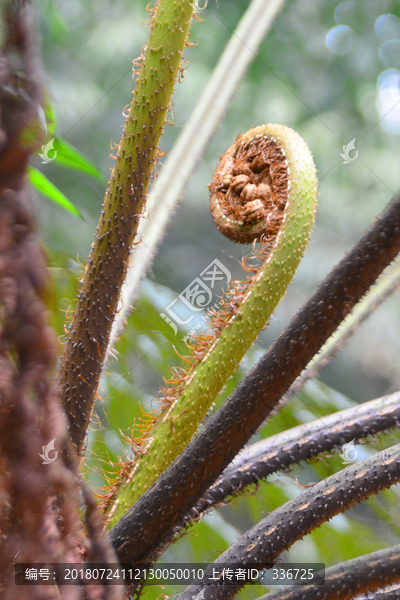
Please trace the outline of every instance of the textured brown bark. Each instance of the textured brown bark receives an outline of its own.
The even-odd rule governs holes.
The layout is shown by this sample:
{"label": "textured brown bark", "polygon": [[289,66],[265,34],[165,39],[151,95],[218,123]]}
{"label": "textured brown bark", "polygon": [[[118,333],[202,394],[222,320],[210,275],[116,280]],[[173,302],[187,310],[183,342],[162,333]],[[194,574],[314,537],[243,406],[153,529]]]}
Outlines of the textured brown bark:
{"label": "textured brown bark", "polygon": [[[44,136],[37,109],[42,99],[40,81],[34,48],[31,18],[28,2],[14,2],[6,15],[6,42],[0,54],[0,346],[0,594],[1,600],[48,600],[55,598],[81,599],[85,591],[74,586],[60,593],[52,586],[15,586],[13,566],[15,562],[82,562],[86,557],[106,561],[117,559],[106,539],[101,538],[102,525],[94,506],[88,511],[87,520],[89,536],[85,536],[81,519],[75,453],[68,438],[67,422],[58,400],[52,376],[57,356],[55,337],[48,323],[45,302],[48,283],[45,257],[35,230],[33,210],[25,177],[29,156],[39,148]],[[95,597],[91,590],[86,590],[88,600],[121,598],[117,588],[102,588]],[[43,464],[43,447],[53,440],[58,449],[64,448],[54,460]],[[12,70],[17,56],[22,65],[18,71]]]}

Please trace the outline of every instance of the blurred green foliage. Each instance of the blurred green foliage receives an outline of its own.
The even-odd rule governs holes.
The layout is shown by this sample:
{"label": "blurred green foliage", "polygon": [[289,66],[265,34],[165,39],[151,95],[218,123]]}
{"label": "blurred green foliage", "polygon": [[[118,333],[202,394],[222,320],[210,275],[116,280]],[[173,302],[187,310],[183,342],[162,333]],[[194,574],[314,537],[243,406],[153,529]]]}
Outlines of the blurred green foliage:
{"label": "blurred green foliage", "polygon": [[[207,186],[219,157],[239,133],[262,123],[281,123],[297,129],[314,153],[320,181],[319,211],[311,242],[296,277],[271,320],[218,401],[222,401],[299,308],[309,294],[398,190],[398,147],[400,127],[400,1],[390,0],[347,1],[289,0],[255,58],[197,169],[172,220],[118,347],[118,360],[111,359],[102,378],[96,410],[100,421],[90,429],[87,479],[93,489],[105,483],[101,471],[123,454],[134,455],[121,432],[129,435],[142,410],[155,410],[158,389],[169,369],[181,363],[176,353],[188,354],[183,338],[190,326],[175,333],[159,314],[217,257],[237,278],[244,278],[239,259],[248,251],[221,237],[209,216]],[[56,162],[37,166],[84,215],[84,221],[37,196],[39,226],[48,252],[54,291],[51,308],[62,351],[65,317],[73,308],[82,271],[94,234],[111,165],[109,145],[120,141],[123,108],[130,102],[132,89],[132,62],[140,53],[148,34],[146,0],[95,0],[39,0],[39,18],[48,91],[57,116],[57,135],[81,152],[100,172],[104,181],[92,177],[73,164],[62,170]],[[400,388],[400,333],[399,294],[392,296],[360,329],[336,359],[321,373],[321,382],[311,382],[257,434],[263,437]],[[195,526],[165,553],[164,562],[210,562],[238,536],[270,511],[301,491],[296,478],[302,486],[325,477],[344,467],[337,454],[296,467],[261,484],[256,493],[239,497],[230,505],[217,510]],[[283,559],[290,561],[323,561],[328,565],[400,541],[397,486],[335,518],[296,544]],[[168,152],[191,113],[232,31],[249,4],[248,0],[212,0],[192,27],[191,40],[197,44],[184,52],[188,63],[183,81],[176,87],[171,115],[174,125],[165,129],[161,148]],[[358,447],[358,459],[399,441],[397,431]],[[356,160],[343,165],[343,147],[355,139]],[[146,592],[149,598],[178,591],[153,587]],[[250,598],[266,591],[253,586],[240,594]]]}

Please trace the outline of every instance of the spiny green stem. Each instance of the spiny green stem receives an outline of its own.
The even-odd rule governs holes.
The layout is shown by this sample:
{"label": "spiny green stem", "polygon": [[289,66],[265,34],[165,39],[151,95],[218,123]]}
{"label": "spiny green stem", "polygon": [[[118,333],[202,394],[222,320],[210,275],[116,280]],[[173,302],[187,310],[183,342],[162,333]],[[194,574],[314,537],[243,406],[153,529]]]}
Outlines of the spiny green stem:
{"label": "spiny green stem", "polygon": [[317,184],[315,168],[311,153],[303,139],[295,131],[280,125],[264,125],[251,130],[236,140],[223,158],[210,186],[212,209],[218,202],[218,197],[230,199],[230,191],[219,194],[220,182],[232,181],[232,189],[237,192],[240,186],[237,181],[248,183],[242,187],[244,193],[251,192],[261,199],[255,201],[264,205],[255,214],[249,209],[255,207],[248,193],[244,201],[243,216],[231,215],[228,209],[214,217],[225,234],[232,231],[236,240],[247,241],[265,235],[271,241],[272,249],[254,280],[246,291],[242,302],[200,362],[189,371],[183,392],[159,416],[142,447],[143,452],[110,511],[110,525],[114,524],[174,460],[190,441],[208,410],[269,318],[289,284],[305,251],[314,221],[316,206]]}
{"label": "spiny green stem", "polygon": [[108,344],[113,319],[117,308],[121,287],[126,274],[130,250],[136,234],[140,215],[146,197],[149,180],[157,154],[159,143],[192,18],[193,8],[189,0],[159,0],[151,21],[151,32],[138,78],[131,105],[117,152],[115,166],[112,172],[95,238],[85,271],[64,354],[61,361],[58,378],[61,390],[61,401],[69,417],[70,433],[79,453],[81,453]]}

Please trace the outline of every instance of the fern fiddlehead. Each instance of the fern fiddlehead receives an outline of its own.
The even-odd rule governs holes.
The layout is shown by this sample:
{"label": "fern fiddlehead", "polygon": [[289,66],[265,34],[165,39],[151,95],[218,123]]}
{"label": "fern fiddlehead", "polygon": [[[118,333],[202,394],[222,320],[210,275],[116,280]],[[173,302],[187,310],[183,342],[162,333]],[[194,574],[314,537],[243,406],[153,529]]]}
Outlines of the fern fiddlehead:
{"label": "fern fiddlehead", "polygon": [[198,343],[196,349],[197,358],[175,389],[170,388],[162,410],[141,446],[142,453],[123,484],[117,492],[117,500],[109,511],[110,525],[114,524],[181,452],[193,436],[204,416],[265,324],[289,285],[306,248],[314,221],[317,191],[316,171],[311,153],[303,139],[294,131],[282,125],[264,125],[253,129],[238,138],[222,158],[209,187],[211,210],[218,228],[231,239],[246,243],[260,239],[261,247],[257,254],[265,259],[259,270],[250,277],[247,284],[234,282],[230,291],[241,292],[228,308],[225,304],[223,312],[214,324],[217,335],[214,339]]}

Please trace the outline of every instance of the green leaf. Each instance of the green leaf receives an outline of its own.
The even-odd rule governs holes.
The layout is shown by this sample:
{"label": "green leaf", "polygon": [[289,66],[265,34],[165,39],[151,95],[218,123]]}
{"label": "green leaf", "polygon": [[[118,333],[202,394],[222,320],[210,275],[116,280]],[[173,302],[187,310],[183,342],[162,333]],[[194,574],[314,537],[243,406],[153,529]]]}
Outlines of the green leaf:
{"label": "green leaf", "polygon": [[54,202],[62,206],[66,210],[84,219],[82,215],[79,211],[66,197],[60,190],[56,187],[39,171],[35,168],[31,167],[28,176],[31,183],[37,190]]}
{"label": "green leaf", "polygon": [[45,19],[54,43],[61,45],[68,39],[69,30],[60,12],[54,2],[54,0],[52,0],[41,13]]}
{"label": "green leaf", "polygon": [[101,173],[94,164],[90,161],[73,146],[61,138],[56,137],[54,143],[54,147],[57,153],[55,160],[60,165],[85,172],[100,180],[104,180]]}
{"label": "green leaf", "polygon": [[55,136],[56,131],[57,127],[57,122],[55,110],[52,102],[51,101],[47,90],[44,90],[44,99],[43,106],[46,119],[47,131],[47,136],[51,138]]}

